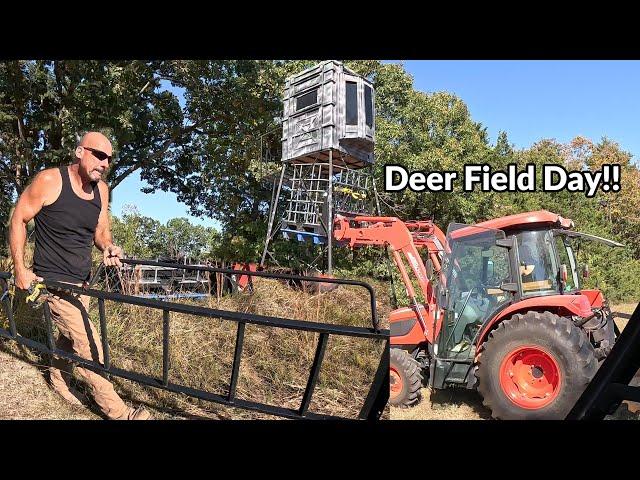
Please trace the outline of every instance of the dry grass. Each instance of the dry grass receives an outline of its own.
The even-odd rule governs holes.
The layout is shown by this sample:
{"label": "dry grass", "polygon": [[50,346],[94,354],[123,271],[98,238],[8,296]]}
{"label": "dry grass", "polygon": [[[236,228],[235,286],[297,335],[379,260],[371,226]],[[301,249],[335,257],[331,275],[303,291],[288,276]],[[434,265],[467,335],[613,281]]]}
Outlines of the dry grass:
{"label": "dry grass", "polygon": [[[292,408],[299,406],[318,340],[315,334],[247,325],[237,397]],[[228,390],[237,325],[233,322],[172,313],[171,328],[171,381],[221,394]],[[275,280],[261,279],[255,282],[255,293],[210,299],[207,307],[338,324],[369,326],[368,297],[364,291],[354,287],[342,286],[335,291],[316,296],[287,288]],[[47,387],[44,375],[45,360],[28,349],[0,340],[0,419],[99,419],[99,414],[90,400],[85,409],[70,406]],[[315,412],[354,417],[363,402],[381,354],[382,345],[376,341],[331,336],[311,408]],[[106,307],[113,365],[161,377],[162,339],[162,312],[146,308],[126,306],[107,302]],[[158,419],[228,419],[275,418],[239,409],[235,409],[144,386],[123,379],[113,378],[116,388],[128,404],[145,404]],[[386,416],[395,419],[488,419],[490,414],[475,391],[456,389],[434,392],[423,388],[423,401],[414,408],[387,410]],[[14,306],[21,334],[41,340],[45,339],[41,318],[18,300]],[[380,318],[386,319],[390,310],[386,284],[371,281],[378,294]],[[637,405],[623,403],[613,418],[638,418]],[[636,304],[615,305],[614,311],[632,314]],[[91,318],[98,326],[96,305],[92,302]],[[619,328],[623,329],[628,320],[616,319]],[[6,327],[6,319],[0,313],[0,327]]]}
{"label": "dry grass", "polygon": [[[317,334],[247,324],[237,394],[239,398],[295,409],[299,407],[313,360],[318,339]],[[232,321],[171,313],[171,382],[226,395],[231,374],[237,326]],[[252,295],[245,294],[209,299],[207,307],[335,324],[370,326],[368,294],[362,289],[344,286],[325,294],[315,295],[293,290],[274,280],[258,279]],[[382,353],[383,342],[331,335],[310,409],[314,412],[355,418],[366,396]],[[71,418],[98,418],[91,412],[72,412],[63,401],[51,402],[56,396],[47,387],[37,365],[46,363],[42,358],[25,349],[18,353],[14,342],[5,342],[0,349],[0,378],[11,378],[0,391],[0,418]],[[106,302],[107,319],[112,366],[162,378],[162,312],[154,309]],[[112,378],[116,389],[128,404],[144,404],[159,419],[198,418],[246,419],[275,417],[227,407],[156,389],[118,378]],[[19,301],[14,301],[20,334],[41,340],[45,338],[40,315],[36,315]],[[89,313],[95,325],[99,325],[94,299]],[[386,316],[390,308],[381,295],[380,313]],[[36,405],[32,405],[32,398],[47,392]],[[6,327],[6,319],[0,318],[0,326]],[[17,389],[16,384],[24,384],[24,389]],[[16,371],[15,364],[24,366]]]}
{"label": "dry grass", "polygon": [[[482,398],[477,392],[464,389],[449,389],[442,391],[432,391],[426,387],[421,390],[422,402],[410,408],[399,408],[391,407],[389,417],[393,420],[473,420],[490,419],[490,412],[482,403]],[[622,419],[640,419],[640,405],[633,402],[624,402],[611,418]],[[615,305],[612,310],[616,312],[632,314],[638,304],[632,303]],[[622,331],[628,320],[616,318],[616,323]],[[638,383],[640,386],[640,378],[636,377]]]}

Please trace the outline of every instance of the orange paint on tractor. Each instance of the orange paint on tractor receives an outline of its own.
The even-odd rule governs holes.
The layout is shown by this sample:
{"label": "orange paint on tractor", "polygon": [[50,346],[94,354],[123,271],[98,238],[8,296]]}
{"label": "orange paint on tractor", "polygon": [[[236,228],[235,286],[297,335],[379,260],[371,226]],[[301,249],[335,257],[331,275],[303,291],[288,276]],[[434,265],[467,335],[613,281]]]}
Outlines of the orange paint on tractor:
{"label": "orange paint on tractor", "polygon": [[574,228],[574,222],[570,219],[563,218],[559,215],[544,210],[540,210],[497,218],[461,228],[451,233],[451,238],[458,239],[470,235],[478,234],[479,232],[492,229],[497,230],[530,229],[544,226],[565,229]]}
{"label": "orange paint on tractor", "polygon": [[477,223],[475,226],[485,228],[502,230],[506,229],[525,228],[529,229],[539,226],[555,226],[559,228],[568,229],[574,227],[574,223],[571,219],[567,219],[546,210],[535,211],[512,215]]}
{"label": "orange paint on tractor", "polygon": [[506,397],[519,407],[529,410],[534,410],[543,408],[554,402],[561,390],[562,382],[561,370],[555,358],[542,347],[535,345],[518,346],[506,355],[500,366],[499,373],[500,385]]}
{"label": "orange paint on tractor", "polygon": [[592,312],[589,300],[585,295],[550,295],[548,296],[540,296],[531,298],[514,303],[510,305],[488,322],[485,325],[478,336],[477,347],[479,347],[486,339],[489,332],[503,319],[508,318],[517,313],[535,310],[540,311],[550,311],[558,314],[562,316],[569,316],[573,315],[583,317],[591,316]]}
{"label": "orange paint on tractor", "polygon": [[580,294],[586,296],[592,308],[601,308],[604,303],[604,298],[601,291],[596,289],[584,289],[580,290]]}
{"label": "orange paint on tractor", "polygon": [[425,305],[420,305],[420,310],[423,317],[426,321],[427,327],[427,331],[423,331],[414,307],[405,307],[397,309],[391,312],[389,316],[389,321],[390,325],[396,324],[398,325],[402,322],[408,322],[414,320],[415,324],[408,332],[402,335],[391,335],[391,345],[416,345],[426,342],[433,343],[435,338],[438,336],[442,322],[442,316],[435,324],[435,335],[432,327],[434,323],[433,315],[425,309]]}

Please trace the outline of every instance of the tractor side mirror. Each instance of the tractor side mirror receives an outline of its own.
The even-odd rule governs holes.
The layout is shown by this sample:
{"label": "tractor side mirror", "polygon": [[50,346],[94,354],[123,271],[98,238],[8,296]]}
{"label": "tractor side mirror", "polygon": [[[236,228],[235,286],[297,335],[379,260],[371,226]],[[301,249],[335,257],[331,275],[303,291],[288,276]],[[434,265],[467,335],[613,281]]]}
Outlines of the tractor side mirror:
{"label": "tractor side mirror", "polygon": [[589,278],[590,273],[588,264],[586,264],[583,266],[582,273],[582,277],[585,279]]}
{"label": "tractor side mirror", "polygon": [[438,288],[438,299],[437,299],[439,307],[445,310],[448,308],[448,299],[447,290],[444,286],[440,285]]}
{"label": "tractor side mirror", "polygon": [[561,264],[560,269],[560,278],[563,283],[566,283],[568,277],[568,273],[566,264]]}
{"label": "tractor side mirror", "polygon": [[560,289],[561,293],[563,293],[567,282],[568,275],[567,268],[566,264],[562,264],[561,263],[559,272],[560,276],[560,285],[561,283]]}

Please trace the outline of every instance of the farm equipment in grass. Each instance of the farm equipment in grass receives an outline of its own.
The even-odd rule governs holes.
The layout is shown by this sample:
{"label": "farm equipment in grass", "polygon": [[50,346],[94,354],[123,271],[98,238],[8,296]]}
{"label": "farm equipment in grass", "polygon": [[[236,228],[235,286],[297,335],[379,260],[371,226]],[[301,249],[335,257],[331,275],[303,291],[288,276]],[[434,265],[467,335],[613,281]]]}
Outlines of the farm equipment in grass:
{"label": "farm equipment in grass", "polygon": [[[409,406],[419,403],[422,385],[437,389],[454,386],[478,390],[494,417],[505,419],[543,419],[564,418],[595,374],[600,363],[611,351],[617,332],[610,309],[599,289],[582,289],[572,239],[578,238],[621,247],[617,242],[573,231],[573,222],[553,213],[542,210],[503,217],[472,225],[450,224],[446,235],[432,222],[404,222],[394,217],[337,217],[334,226],[335,239],[353,248],[368,245],[389,246],[411,304],[390,313],[390,404],[397,406]],[[418,301],[414,280],[424,300]],[[425,252],[426,265],[419,252]]]}

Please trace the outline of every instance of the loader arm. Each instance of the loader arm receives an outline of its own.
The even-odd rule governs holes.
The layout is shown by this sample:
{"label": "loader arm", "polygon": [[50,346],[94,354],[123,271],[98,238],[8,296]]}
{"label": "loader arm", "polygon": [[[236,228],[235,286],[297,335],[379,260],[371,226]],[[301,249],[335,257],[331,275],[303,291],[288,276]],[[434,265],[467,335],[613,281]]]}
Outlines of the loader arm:
{"label": "loader arm", "polygon": [[348,242],[350,248],[369,245],[390,246],[394,262],[399,272],[410,300],[415,308],[419,322],[424,330],[428,329],[420,310],[415,291],[402,257],[403,254],[416,278],[425,299],[425,305],[431,318],[437,307],[436,297],[433,285],[428,276],[425,265],[417,249],[426,247],[435,275],[441,275],[441,259],[446,243],[445,237],[442,231],[430,221],[412,222],[406,223],[395,217],[359,216],[349,218],[338,215],[334,223],[334,238],[340,242]]}

